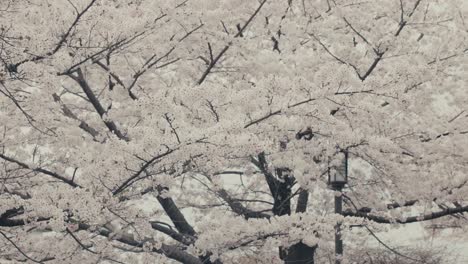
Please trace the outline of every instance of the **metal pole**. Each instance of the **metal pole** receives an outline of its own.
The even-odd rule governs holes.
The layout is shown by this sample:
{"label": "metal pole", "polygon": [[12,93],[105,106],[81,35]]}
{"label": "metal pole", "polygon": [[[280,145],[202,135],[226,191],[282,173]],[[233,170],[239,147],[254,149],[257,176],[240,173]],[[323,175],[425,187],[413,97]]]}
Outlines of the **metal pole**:
{"label": "metal pole", "polygon": [[[335,227],[335,264],[341,264],[341,262],[340,258],[343,254],[343,242],[341,238],[341,225],[339,222]],[[335,213],[338,214],[342,214],[342,195],[338,195],[340,196],[335,196]],[[341,193],[342,189],[342,186],[336,186],[335,190]]]}

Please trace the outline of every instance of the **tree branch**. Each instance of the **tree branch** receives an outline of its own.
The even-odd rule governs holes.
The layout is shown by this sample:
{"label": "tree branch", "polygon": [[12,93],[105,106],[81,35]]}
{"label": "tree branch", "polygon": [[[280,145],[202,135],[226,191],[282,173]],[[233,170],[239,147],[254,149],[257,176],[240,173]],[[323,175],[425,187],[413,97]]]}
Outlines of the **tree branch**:
{"label": "tree branch", "polygon": [[59,103],[62,109],[62,111],[65,116],[75,120],[80,121],[80,123],[79,127],[83,130],[89,134],[94,138],[96,138],[99,134],[99,132],[92,127],[86,122],[78,118],[62,101],[59,96],[55,93],[51,96],[53,96],[55,102]]}
{"label": "tree branch", "polygon": [[[189,254],[176,246],[170,245],[163,243],[161,248],[153,248],[153,252],[164,255],[167,257],[175,260],[185,264],[203,264],[201,260],[196,257]],[[112,231],[105,228],[100,228],[98,232],[99,232],[99,236],[100,235],[127,245],[142,248],[145,242],[151,242],[152,240],[148,238],[143,241],[138,241],[128,236],[122,236],[118,238],[114,239],[111,236]],[[86,224],[80,224],[80,230],[87,230],[91,227]]]}
{"label": "tree branch", "polygon": [[18,251],[22,255],[29,260],[35,263],[40,263],[42,264],[44,260],[39,260],[41,261],[32,258],[25,253],[21,248],[17,246],[15,242],[10,239],[7,235],[0,230],[0,234],[11,244],[15,247]]}
{"label": "tree branch", "polygon": [[171,228],[164,226],[158,223],[159,222],[152,221],[151,224],[152,228],[163,233],[180,242],[188,246],[189,245],[193,244],[195,241],[195,237],[180,233],[176,231]]}
{"label": "tree branch", "polygon": [[270,215],[262,212],[257,212],[247,208],[238,200],[233,198],[228,194],[226,190],[222,189],[218,191],[217,190],[217,194],[227,203],[234,213],[245,217],[245,219],[254,218],[267,218],[267,219],[271,217]]}
{"label": "tree branch", "polygon": [[300,193],[299,191],[299,196],[297,201],[296,212],[297,213],[302,213],[306,212],[307,208],[309,193],[307,190],[301,189]]}
{"label": "tree branch", "polygon": [[197,234],[196,233],[193,228],[187,221],[182,213],[175,203],[170,197],[164,198],[159,195],[158,194],[157,198],[159,202],[173,223],[177,230],[183,234],[185,234],[193,237]]}
{"label": "tree branch", "polygon": [[[407,24],[407,22],[404,18],[404,13],[403,4],[400,0],[401,13],[400,18],[399,27],[395,34],[395,36],[399,36],[399,35],[403,29]],[[421,1],[422,0],[417,0],[414,5],[412,10],[408,16],[409,19],[414,13],[416,9],[419,5]]]}
{"label": "tree branch", "polygon": [[113,195],[117,195],[118,194],[130,186],[133,182],[137,180],[144,171],[151,165],[158,160],[174,152],[177,148],[175,149],[168,149],[164,152],[160,154],[155,156],[143,164],[140,169],[126,180],[118,187],[113,191]]}
{"label": "tree branch", "polygon": [[106,113],[100,102],[90,87],[85,79],[83,74],[81,68],[77,68],[77,77],[71,73],[67,75],[75,81],[76,81],[85,93],[88,99],[95,109],[101,118],[108,129],[113,133],[120,139],[125,141],[129,141],[129,138],[122,133],[117,127],[113,121],[105,120],[103,118]]}
{"label": "tree branch", "polygon": [[81,187],[73,181],[63,176],[49,170],[41,168],[33,168],[26,164],[13,158],[3,155],[5,154],[0,153],[0,158],[4,159],[5,160],[16,164],[25,169],[27,169],[47,175],[59,180],[73,187]]}
{"label": "tree branch", "polygon": [[[211,71],[216,64],[226,51],[230,48],[231,44],[230,42],[229,44],[224,47],[215,58],[211,60],[207,68],[204,72],[201,77],[196,84],[200,85],[203,83],[207,76]],[[255,11],[250,17],[244,25],[239,29],[238,33],[234,36],[235,38],[240,37],[249,24],[250,24],[261,9],[266,2],[268,0],[263,0]]]}
{"label": "tree branch", "polygon": [[381,216],[372,215],[368,213],[356,211],[347,210],[342,214],[345,216],[360,217],[368,219],[378,223],[392,224],[395,223],[404,224],[431,220],[446,216],[452,215],[460,213],[468,212],[468,206],[462,206],[464,207],[448,208],[440,211],[434,212],[419,216],[414,216],[408,217],[404,220],[400,219],[393,219]]}
{"label": "tree branch", "polygon": [[30,59],[26,59],[17,63],[13,65],[14,69],[16,69],[21,65],[27,62],[32,62],[42,60],[46,58],[47,56],[51,56],[58,52],[65,42],[73,30],[79,22],[83,15],[94,5],[97,0],[91,0],[89,4],[79,13],[78,13],[76,17],[70,26],[67,30],[61,37],[61,38],[53,50],[49,52],[45,55],[42,55],[36,56]]}

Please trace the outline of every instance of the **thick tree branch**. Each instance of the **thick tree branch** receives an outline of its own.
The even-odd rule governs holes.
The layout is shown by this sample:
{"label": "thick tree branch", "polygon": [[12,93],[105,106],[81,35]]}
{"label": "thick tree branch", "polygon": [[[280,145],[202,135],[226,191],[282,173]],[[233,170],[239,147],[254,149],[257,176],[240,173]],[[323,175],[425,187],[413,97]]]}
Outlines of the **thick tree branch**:
{"label": "thick tree branch", "polygon": [[[198,258],[189,254],[182,249],[176,246],[168,245],[163,243],[161,248],[153,248],[153,252],[164,255],[167,257],[175,260],[185,264],[203,264],[201,260]],[[118,238],[114,239],[111,236],[112,231],[108,229],[104,228],[100,228],[98,232],[101,236],[109,238],[130,246],[142,248],[145,242],[152,242],[152,240],[148,238],[143,241],[138,241],[129,236],[122,236]],[[91,226],[84,224],[80,224],[80,230],[88,230]]]}
{"label": "thick tree branch", "polygon": [[303,213],[307,211],[307,207],[308,201],[309,193],[307,190],[301,189],[299,193],[299,197],[298,197],[296,209],[296,213]]}
{"label": "thick tree branch", "polygon": [[170,197],[164,198],[159,195],[158,194],[157,198],[159,202],[173,223],[176,228],[180,233],[188,235],[193,237],[197,234],[196,233],[193,228],[187,221],[182,213],[175,203]]}
{"label": "thick tree branch", "polygon": [[104,116],[106,113],[100,102],[85,79],[83,73],[79,67],[76,72],[78,72],[76,76],[71,73],[67,75],[75,81],[76,81],[85,93],[88,99],[95,109],[101,118],[108,129],[113,133],[120,139],[125,141],[129,141],[129,138],[122,133],[117,127],[113,121],[105,120]]}
{"label": "thick tree branch", "polygon": [[63,103],[60,98],[55,92],[52,96],[53,96],[55,102],[59,103],[62,109],[62,111],[65,116],[75,120],[80,121],[80,123],[79,127],[83,130],[89,134],[94,138],[96,138],[99,134],[99,132],[92,127],[86,122],[80,119]]}
{"label": "thick tree branch", "polygon": [[269,187],[271,193],[274,193],[276,187],[279,183],[279,182],[268,169],[268,168],[264,152],[261,152],[261,153],[257,155],[257,159],[251,157],[251,161],[262,173],[265,177],[265,179]]}
{"label": "thick tree branch", "polygon": [[272,217],[268,214],[261,212],[254,211],[246,207],[238,200],[233,198],[228,194],[226,190],[222,189],[218,191],[217,192],[217,193],[229,206],[233,212],[237,214],[245,217],[245,219],[254,218],[269,218]]}
{"label": "thick tree branch", "polygon": [[173,229],[169,227],[167,227],[157,222],[153,221],[154,222],[150,222],[152,227],[152,228],[165,234],[169,236],[175,240],[180,242],[184,244],[185,245],[190,245],[194,243],[196,239],[195,238],[195,237],[180,233]]}

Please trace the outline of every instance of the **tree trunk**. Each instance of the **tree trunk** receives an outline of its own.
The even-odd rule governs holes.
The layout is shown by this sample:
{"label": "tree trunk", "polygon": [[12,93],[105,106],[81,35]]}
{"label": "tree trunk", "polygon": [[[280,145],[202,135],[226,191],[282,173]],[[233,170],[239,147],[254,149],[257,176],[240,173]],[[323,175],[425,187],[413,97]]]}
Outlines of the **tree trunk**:
{"label": "tree trunk", "polygon": [[316,249],[316,246],[312,247],[308,246],[305,244],[301,242],[299,242],[286,249],[280,250],[280,255],[285,264],[314,264],[314,257]]}

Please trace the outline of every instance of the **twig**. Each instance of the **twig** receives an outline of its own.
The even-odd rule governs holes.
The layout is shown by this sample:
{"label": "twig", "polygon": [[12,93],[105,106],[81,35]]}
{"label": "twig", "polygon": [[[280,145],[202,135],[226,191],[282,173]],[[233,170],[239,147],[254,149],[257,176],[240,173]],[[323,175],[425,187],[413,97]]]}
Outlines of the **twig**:
{"label": "twig", "polygon": [[[204,72],[201,77],[196,84],[200,85],[203,83],[207,76],[208,75],[219,60],[230,47],[232,43],[230,43],[224,47],[215,58],[211,60],[207,68]],[[243,32],[247,27],[253,20],[258,13],[266,2],[268,0],[263,0],[259,6],[243,26],[239,29],[238,33],[234,36],[236,38],[241,36]],[[224,23],[222,21],[223,25],[224,27]],[[228,31],[225,28],[226,32]]]}
{"label": "twig", "polygon": [[33,168],[26,164],[22,162],[12,158],[4,155],[5,154],[0,153],[0,158],[4,159],[5,160],[16,164],[23,168],[32,170],[33,171],[48,175],[65,183],[73,187],[82,187],[77,184],[71,180],[54,172],[41,168]]}
{"label": "twig", "polygon": [[172,153],[178,149],[169,149],[169,147],[166,151],[156,156],[149,160],[141,166],[140,170],[139,170],[122,183],[122,184],[113,191],[113,195],[117,195],[118,194],[130,186],[132,183],[134,181],[151,165],[158,160]]}
{"label": "twig", "polygon": [[70,234],[73,239],[85,250],[93,254],[98,254],[98,253],[90,249],[89,250],[89,246],[85,246],[67,227],[66,230],[69,235]]}
{"label": "twig", "polygon": [[178,134],[175,127],[173,125],[173,119],[172,121],[167,112],[166,114],[165,112],[164,117],[165,119],[168,123],[170,127],[172,132],[176,137],[178,144],[182,143],[181,142]]}
{"label": "twig", "polygon": [[27,255],[24,251],[15,244],[6,234],[1,231],[0,230],[0,234],[7,240],[26,258],[31,261],[35,263],[40,263],[42,264],[44,262],[36,260]]}

